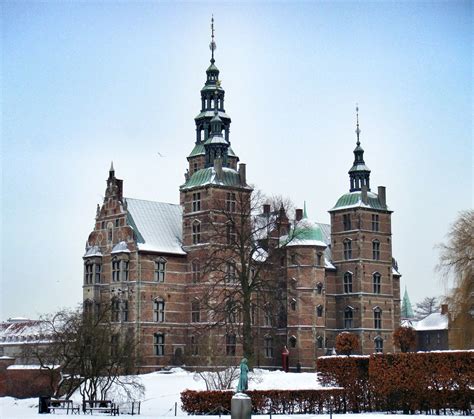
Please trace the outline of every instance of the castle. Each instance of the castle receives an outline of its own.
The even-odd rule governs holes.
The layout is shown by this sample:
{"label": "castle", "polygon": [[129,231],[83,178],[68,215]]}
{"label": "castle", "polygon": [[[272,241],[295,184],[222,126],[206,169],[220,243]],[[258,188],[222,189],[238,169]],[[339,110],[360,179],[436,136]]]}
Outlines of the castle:
{"label": "castle", "polygon": [[[106,303],[111,306],[111,320],[118,330],[128,330],[136,335],[140,357],[140,371],[150,371],[171,365],[204,366],[209,362],[211,353],[219,351],[218,365],[235,364],[242,355],[241,324],[247,324],[253,337],[254,366],[273,368],[282,366],[282,348],[288,347],[290,368],[314,369],[317,357],[330,353],[340,332],[349,331],[359,335],[361,353],[393,351],[392,332],[400,323],[400,275],[392,257],[391,212],[387,205],[385,188],[380,186],[375,194],[370,187],[370,170],[365,164],[358,119],[353,164],[349,171],[349,191],[341,196],[330,210],[330,225],[310,221],[303,210],[298,208],[290,221],[285,207],[275,208],[266,203],[249,223],[270,220],[265,237],[252,238],[257,245],[250,261],[231,257],[232,243],[236,243],[239,228],[246,227],[227,220],[227,215],[249,213],[253,191],[247,182],[245,166],[231,147],[229,132],[231,119],[224,110],[225,92],[221,85],[214,57],[215,43],[212,33],[210,66],[206,69],[206,82],[201,91],[201,109],[195,119],[196,136],[192,150],[187,158],[188,166],[184,184],[180,186],[180,204],[170,204],[123,197],[123,181],[116,177],[113,164],[110,169],[103,204],[97,206],[95,225],[87,240],[84,267],[83,299],[85,310],[96,310]],[[225,279],[218,290],[240,289],[238,279],[244,264],[252,275],[272,259],[272,270],[264,268],[261,273],[267,288],[250,293],[249,304],[239,306],[238,313],[227,312],[224,320],[218,321],[204,296],[220,277]],[[221,269],[216,266],[217,257],[210,257],[210,249],[225,248]],[[291,232],[298,232],[293,241],[288,239]],[[217,226],[222,227],[223,235],[217,236]],[[275,295],[274,300],[264,298],[266,294]],[[218,304],[218,296],[211,301]]]}

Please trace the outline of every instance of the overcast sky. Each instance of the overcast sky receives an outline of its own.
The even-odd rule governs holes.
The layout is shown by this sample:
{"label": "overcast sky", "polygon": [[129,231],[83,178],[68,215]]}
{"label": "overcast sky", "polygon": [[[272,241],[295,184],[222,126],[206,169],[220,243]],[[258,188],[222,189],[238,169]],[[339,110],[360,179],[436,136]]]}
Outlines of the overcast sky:
{"label": "overcast sky", "polygon": [[348,170],[352,165],[355,142],[355,102],[359,103],[362,145],[371,174],[371,186],[386,185],[388,204],[392,210],[393,252],[412,301],[444,293],[435,267],[439,253],[433,246],[442,241],[459,211],[473,206],[472,89],[472,6],[469,1],[405,2],[292,2],[232,3],[106,2],[2,2],[2,121],[2,170],[1,201],[2,237],[1,320],[14,316],[33,317],[81,302],[84,246],[94,222],[96,204],[102,201],[111,159],[118,177],[124,179],[124,196],[179,203],[179,189],[195,139],[194,118],[200,109],[200,94],[209,60],[210,17],[213,12],[216,20],[216,62],[226,94],[226,112],[232,117],[231,140],[233,149],[247,165],[248,180],[267,193],[289,196],[299,208],[306,199],[310,218],[328,223],[328,211],[349,187]]}

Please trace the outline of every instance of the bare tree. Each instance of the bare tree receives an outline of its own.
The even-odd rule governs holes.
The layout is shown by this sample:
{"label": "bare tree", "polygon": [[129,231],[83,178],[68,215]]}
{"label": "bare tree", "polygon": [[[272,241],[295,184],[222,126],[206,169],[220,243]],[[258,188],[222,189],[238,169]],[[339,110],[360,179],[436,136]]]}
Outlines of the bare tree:
{"label": "bare tree", "polygon": [[207,246],[201,255],[203,279],[205,285],[202,300],[209,310],[208,323],[210,327],[224,327],[228,334],[236,334],[242,339],[243,353],[250,365],[254,363],[254,342],[253,323],[258,312],[272,309],[270,315],[276,317],[275,313],[282,312],[281,305],[287,303],[279,290],[283,281],[282,272],[285,247],[297,236],[295,225],[291,226],[287,215],[288,201],[278,198],[267,204],[267,200],[260,192],[237,191],[215,199],[213,206],[214,210],[207,221],[209,232],[206,238]]}
{"label": "bare tree", "polygon": [[416,303],[414,311],[417,319],[422,319],[433,313],[438,311],[439,306],[439,302],[437,297],[426,297],[420,302]]}
{"label": "bare tree", "polygon": [[474,279],[473,274],[474,252],[474,210],[467,210],[461,212],[448,233],[448,243],[438,245],[440,252],[440,260],[437,268],[443,275],[443,280],[447,286],[451,288],[446,298],[449,307],[451,319],[450,332],[450,345],[458,349],[474,348]]}
{"label": "bare tree", "polygon": [[39,345],[32,348],[33,354],[44,369],[49,369],[52,373],[59,365],[62,375],[62,379],[56,389],[55,395],[64,394],[69,397],[78,389],[84,399],[94,400],[105,399],[113,386],[119,386],[127,395],[131,392],[141,392],[143,388],[137,379],[131,379],[128,375],[132,373],[136,362],[135,351],[136,346],[132,331],[122,330],[110,321],[110,306],[104,304],[83,310],[82,306],[74,310],[62,310],[57,313],[43,317],[43,326],[50,337],[51,341],[46,349]]}

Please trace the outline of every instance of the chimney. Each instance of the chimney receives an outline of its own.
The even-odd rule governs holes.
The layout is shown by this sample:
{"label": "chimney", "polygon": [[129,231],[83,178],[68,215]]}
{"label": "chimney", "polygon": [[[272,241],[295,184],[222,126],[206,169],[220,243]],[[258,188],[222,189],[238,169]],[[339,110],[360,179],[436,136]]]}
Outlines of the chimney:
{"label": "chimney", "polygon": [[270,214],[270,204],[264,204],[263,207],[263,214],[268,215]]}
{"label": "chimney", "polygon": [[378,195],[379,201],[383,207],[386,207],[386,188],[383,186],[378,186]]}
{"label": "chimney", "polygon": [[362,201],[366,206],[368,203],[368,189],[367,185],[363,185],[361,189],[361,197]]}
{"label": "chimney", "polygon": [[214,159],[214,169],[216,173],[216,176],[218,180],[221,180],[223,176],[222,161],[223,160],[219,157]]}
{"label": "chimney", "polygon": [[246,164],[242,163],[240,163],[239,166],[239,173],[240,181],[241,185],[246,185]]}
{"label": "chimney", "polygon": [[443,315],[447,315],[449,312],[448,308],[448,304],[442,304],[441,307],[441,314]]}
{"label": "chimney", "polygon": [[296,221],[301,221],[303,217],[303,210],[301,209],[296,209],[296,216],[295,214]]}

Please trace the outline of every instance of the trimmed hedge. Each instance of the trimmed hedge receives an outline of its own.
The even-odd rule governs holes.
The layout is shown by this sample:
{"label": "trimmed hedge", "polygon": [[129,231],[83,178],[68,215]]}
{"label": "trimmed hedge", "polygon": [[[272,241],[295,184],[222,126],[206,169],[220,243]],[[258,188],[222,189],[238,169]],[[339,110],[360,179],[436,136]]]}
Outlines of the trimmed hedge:
{"label": "trimmed hedge", "polygon": [[[332,409],[336,413],[345,413],[345,408],[344,391],[341,389],[318,389],[316,390],[259,390],[247,391],[246,394],[252,399],[252,412],[255,414],[286,414],[309,413],[315,414],[327,412]],[[199,414],[214,413],[230,411],[231,405],[231,400],[234,393],[231,391],[200,391],[186,390],[181,393],[182,408],[189,414]]]}
{"label": "trimmed hedge", "polygon": [[[456,411],[467,415],[471,414],[474,401],[474,351],[443,352],[376,354],[369,356],[352,356],[320,357],[317,362],[317,368],[321,382],[326,385],[342,387],[338,389],[334,388],[306,390],[256,390],[245,392],[251,397],[253,414],[267,414],[326,413],[331,410],[336,413],[371,411],[402,411],[406,413],[449,413]],[[203,414],[230,411],[233,391],[198,391],[186,390],[181,393],[182,408],[190,414]]]}
{"label": "trimmed hedge", "polygon": [[323,384],[338,385],[345,388],[348,404],[347,409],[354,412],[365,411],[402,411],[406,413],[437,413],[452,411],[459,411],[465,414],[471,414],[471,405],[474,401],[474,351],[447,351],[441,352],[401,353],[393,354],[374,354],[369,357],[358,356],[354,357],[322,357],[317,360],[317,367]]}

